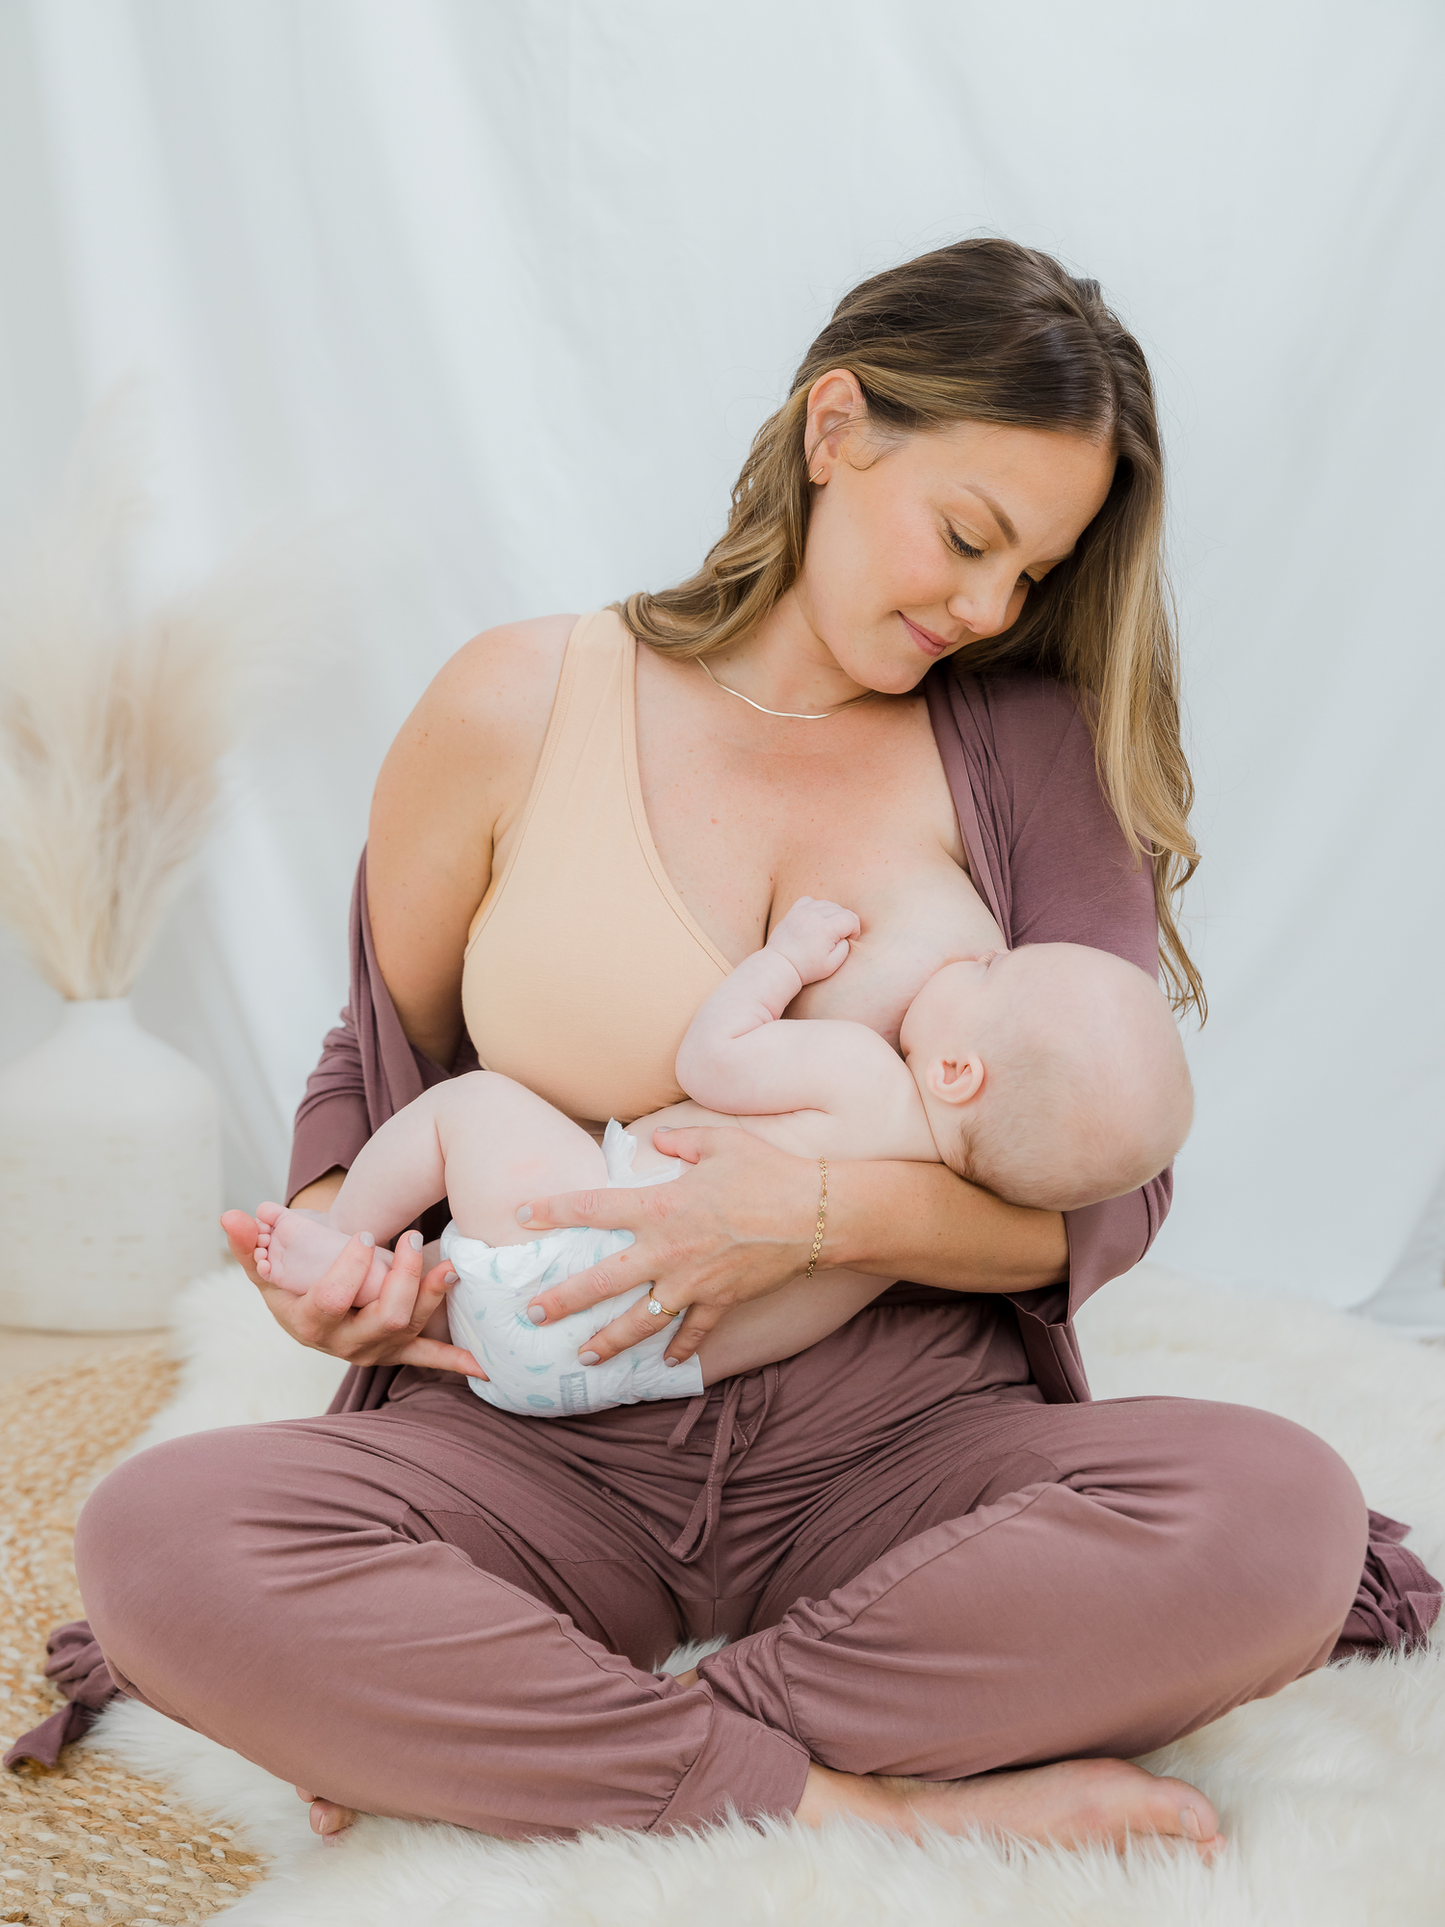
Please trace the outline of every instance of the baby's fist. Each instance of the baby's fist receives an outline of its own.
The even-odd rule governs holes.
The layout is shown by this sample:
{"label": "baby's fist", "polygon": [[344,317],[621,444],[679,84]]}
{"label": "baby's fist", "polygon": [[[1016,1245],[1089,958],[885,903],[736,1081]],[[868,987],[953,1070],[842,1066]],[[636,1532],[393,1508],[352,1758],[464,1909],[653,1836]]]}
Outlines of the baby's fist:
{"label": "baby's fist", "polygon": [[805,897],[799,898],[770,934],[767,946],[780,952],[795,967],[804,985],[832,975],[849,955],[850,939],[858,935],[862,927],[856,914],[833,902]]}

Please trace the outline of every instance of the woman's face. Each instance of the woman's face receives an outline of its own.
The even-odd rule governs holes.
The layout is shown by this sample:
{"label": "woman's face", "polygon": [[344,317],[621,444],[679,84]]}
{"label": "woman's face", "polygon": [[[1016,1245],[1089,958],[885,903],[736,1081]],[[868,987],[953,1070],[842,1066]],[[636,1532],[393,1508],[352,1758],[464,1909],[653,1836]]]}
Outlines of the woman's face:
{"label": "woman's face", "polygon": [[868,429],[861,392],[851,374],[824,375],[812,392],[808,430],[814,497],[802,573],[792,592],[799,613],[845,675],[860,687],[893,694],[912,690],[935,661],[1008,629],[1020,616],[1032,587],[1064,560],[1106,499],[1115,467],[1115,449],[1070,433],[966,422],[893,440],[875,438]]}

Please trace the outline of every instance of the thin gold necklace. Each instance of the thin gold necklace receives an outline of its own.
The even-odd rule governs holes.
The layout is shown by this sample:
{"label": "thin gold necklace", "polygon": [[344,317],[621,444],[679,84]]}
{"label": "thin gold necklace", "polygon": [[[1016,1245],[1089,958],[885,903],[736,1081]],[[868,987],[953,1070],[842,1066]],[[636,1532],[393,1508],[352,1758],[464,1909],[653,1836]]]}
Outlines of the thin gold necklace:
{"label": "thin gold necklace", "polygon": [[742,701],[760,713],[777,718],[792,720],[825,720],[862,701],[877,693],[868,689],[828,711],[815,713],[777,711],[759,704],[727,685],[720,683],[707,666],[705,659],[697,657],[698,664],[716,687]]}

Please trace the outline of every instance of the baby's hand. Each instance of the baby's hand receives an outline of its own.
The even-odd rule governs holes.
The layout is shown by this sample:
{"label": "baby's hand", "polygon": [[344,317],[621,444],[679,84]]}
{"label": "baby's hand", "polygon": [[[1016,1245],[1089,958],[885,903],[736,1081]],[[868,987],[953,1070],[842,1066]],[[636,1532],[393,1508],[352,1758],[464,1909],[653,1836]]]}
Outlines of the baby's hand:
{"label": "baby's hand", "polygon": [[795,967],[804,985],[831,976],[849,956],[850,939],[858,935],[862,927],[856,914],[833,902],[800,897],[769,935],[767,947],[778,951]]}

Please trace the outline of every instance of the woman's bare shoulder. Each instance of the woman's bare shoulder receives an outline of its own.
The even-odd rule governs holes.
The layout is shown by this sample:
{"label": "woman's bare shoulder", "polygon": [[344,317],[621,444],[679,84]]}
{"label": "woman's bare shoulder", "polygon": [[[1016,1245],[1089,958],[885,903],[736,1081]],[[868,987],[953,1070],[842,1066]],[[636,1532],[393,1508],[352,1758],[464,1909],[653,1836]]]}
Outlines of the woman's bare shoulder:
{"label": "woman's bare shoulder", "polygon": [[412,1043],[446,1063],[460,1025],[460,974],[467,927],[489,885],[495,844],[525,802],[541,753],[573,617],[563,615],[498,626],[473,638],[443,665],[398,733],[379,773],[373,798],[368,844],[368,898],[378,961]]}
{"label": "woman's bare shoulder", "polygon": [[376,806],[384,812],[442,782],[453,799],[467,798],[470,813],[487,797],[501,809],[518,780],[528,783],[540,755],[568,637],[576,618],[563,615],[501,625],[473,637],[442,666],[397,734],[378,780]]}
{"label": "woman's bare shoulder", "polygon": [[579,619],[576,614],[555,614],[520,620],[484,630],[463,645],[439,672],[433,687],[444,684],[460,692],[485,690],[495,695],[510,691],[521,693],[533,688],[540,679],[554,688],[568,638]]}
{"label": "woman's bare shoulder", "polygon": [[444,664],[425,693],[413,717],[427,728],[502,750],[515,745],[519,734],[545,730],[554,699],[567,640],[578,618],[573,615],[553,615],[500,625],[474,636]]}

